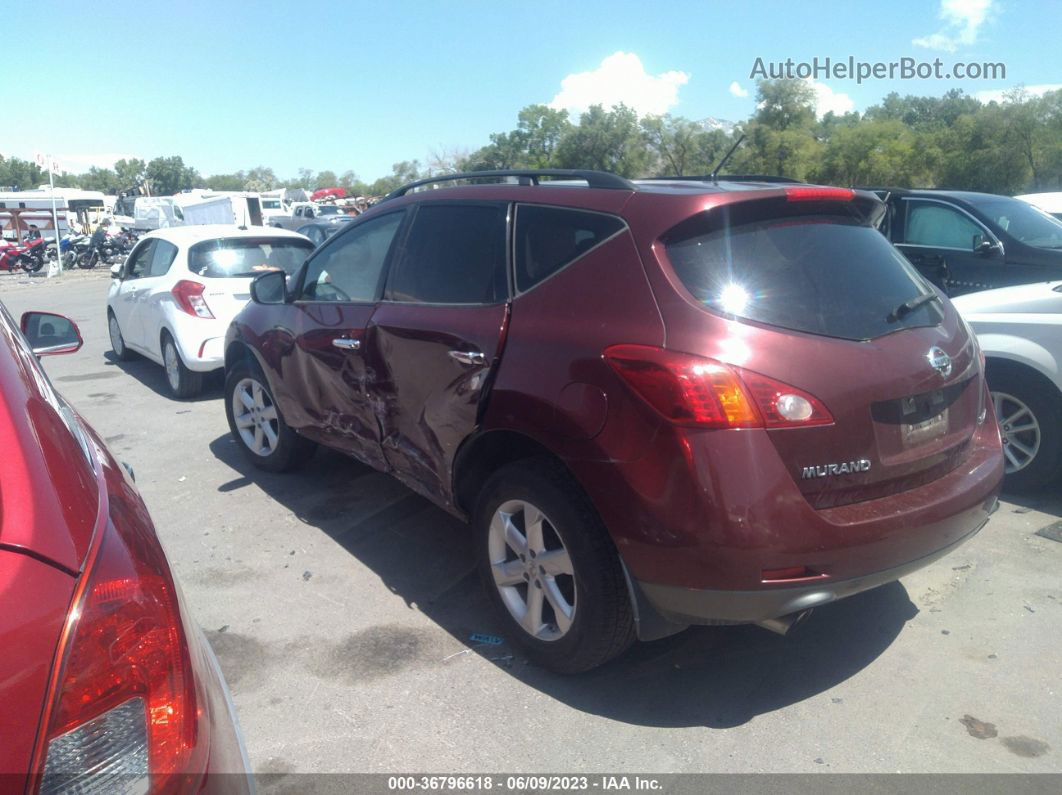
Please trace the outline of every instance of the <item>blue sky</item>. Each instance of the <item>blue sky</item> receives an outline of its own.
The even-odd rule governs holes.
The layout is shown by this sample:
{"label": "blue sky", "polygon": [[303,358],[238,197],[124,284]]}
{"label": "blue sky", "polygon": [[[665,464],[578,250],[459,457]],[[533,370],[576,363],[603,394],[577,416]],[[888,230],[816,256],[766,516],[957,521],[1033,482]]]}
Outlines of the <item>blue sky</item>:
{"label": "blue sky", "polygon": [[300,168],[352,170],[367,181],[388,173],[393,162],[483,145],[491,132],[513,129],[519,109],[531,103],[583,104],[617,97],[642,108],[695,118],[745,119],[754,109],[755,86],[748,76],[757,56],[768,61],[854,58],[866,61],[892,61],[908,55],[921,60],[1004,62],[1006,80],[822,81],[822,107],[864,109],[889,92],[938,95],[955,86],[972,93],[1010,88],[1062,85],[1057,36],[1062,27],[1062,3],[1007,0],[893,0],[882,2],[671,1],[579,0],[408,2],[233,2],[229,0],[131,3],[37,2],[7,3],[3,55],[7,117],[0,135],[0,155],[30,158],[37,151],[53,153],[67,170],[78,171],[125,156],[179,155],[205,175],[269,165],[284,179]]}

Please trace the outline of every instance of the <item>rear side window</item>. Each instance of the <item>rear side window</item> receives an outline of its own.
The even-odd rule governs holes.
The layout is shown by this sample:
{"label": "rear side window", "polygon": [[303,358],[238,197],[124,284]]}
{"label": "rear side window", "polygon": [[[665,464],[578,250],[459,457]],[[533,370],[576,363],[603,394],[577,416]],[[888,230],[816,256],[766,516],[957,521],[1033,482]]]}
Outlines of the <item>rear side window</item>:
{"label": "rear side window", "polygon": [[219,278],[251,277],[270,270],[282,270],[289,275],[294,274],[313,250],[313,244],[306,240],[291,238],[224,238],[195,244],[189,251],[189,270],[199,276]]}
{"label": "rear side window", "polygon": [[413,221],[403,255],[389,282],[388,297],[392,301],[449,304],[490,304],[505,300],[508,294],[506,267],[506,205],[482,204],[469,205],[424,203],[420,206]]}
{"label": "rear side window", "polygon": [[689,219],[664,238],[668,257],[676,274],[695,299],[715,312],[794,330],[856,340],[873,338],[904,327],[936,325],[943,317],[939,302],[928,302],[898,319],[888,317],[902,304],[932,289],[913,267],[881,234],[860,220],[843,215],[790,215],[786,217],[756,218],[755,210],[724,208]]}
{"label": "rear side window", "polygon": [[176,246],[169,242],[164,240],[157,240],[155,246],[148,268],[148,276],[155,277],[165,275],[168,271],[177,254],[178,250]]}
{"label": "rear side window", "polygon": [[587,251],[624,228],[624,221],[614,216],[562,208],[519,204],[516,219],[516,286],[519,291],[525,291],[559,270]]}

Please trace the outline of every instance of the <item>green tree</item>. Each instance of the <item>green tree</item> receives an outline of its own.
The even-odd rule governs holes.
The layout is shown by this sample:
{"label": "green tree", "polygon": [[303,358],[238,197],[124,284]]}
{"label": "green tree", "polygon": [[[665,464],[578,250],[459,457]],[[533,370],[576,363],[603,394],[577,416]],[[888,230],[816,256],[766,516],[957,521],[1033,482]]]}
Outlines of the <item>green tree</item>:
{"label": "green tree", "polygon": [[260,166],[251,169],[247,172],[242,190],[257,192],[269,191],[278,187],[279,182],[272,168]]}
{"label": "green tree", "polygon": [[901,121],[894,119],[879,120],[839,126],[834,129],[822,152],[821,162],[811,171],[815,180],[845,186],[885,186],[908,187],[925,182],[927,177],[923,163],[916,153],[917,134]]}
{"label": "green tree", "polygon": [[114,194],[128,186],[121,185],[116,174],[112,169],[100,168],[93,166],[85,173],[76,178],[79,187],[85,190],[93,190],[100,191],[106,194]]}
{"label": "green tree", "polygon": [[220,191],[240,191],[244,190],[247,183],[247,174],[241,170],[230,174],[211,175],[204,180],[205,187],[211,190]]}
{"label": "green tree", "polygon": [[19,190],[32,190],[47,181],[47,172],[45,172],[33,162],[14,157],[6,159],[0,156],[0,186],[15,188]]}
{"label": "green tree", "polygon": [[642,138],[637,115],[634,110],[620,104],[605,112],[601,105],[594,105],[581,115],[579,124],[561,139],[556,148],[556,162],[559,167],[601,170],[628,177],[644,175],[651,159]]}
{"label": "green tree", "polygon": [[120,159],[114,165],[114,169],[118,190],[126,190],[137,186],[145,178],[147,165],[144,160],[136,158],[129,159]]}
{"label": "green tree", "polygon": [[150,183],[152,192],[155,195],[169,195],[195,187],[200,178],[196,170],[185,165],[181,156],[156,157],[146,165],[145,176]]}
{"label": "green tree", "polygon": [[337,187],[338,179],[335,173],[329,170],[318,172],[312,184],[315,189],[332,188]]}

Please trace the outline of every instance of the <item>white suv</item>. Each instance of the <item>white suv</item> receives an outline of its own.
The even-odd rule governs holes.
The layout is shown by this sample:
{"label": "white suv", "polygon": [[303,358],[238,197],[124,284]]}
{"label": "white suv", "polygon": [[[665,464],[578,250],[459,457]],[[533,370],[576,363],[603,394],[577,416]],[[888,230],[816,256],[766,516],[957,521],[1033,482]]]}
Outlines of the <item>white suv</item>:
{"label": "white suv", "polygon": [[117,359],[126,360],[136,352],[164,366],[170,388],[178,399],[195,396],[201,388],[203,374],[224,367],[223,342],[229,323],[250,299],[250,281],[261,272],[280,269],[291,276],[315,247],[306,237],[287,230],[237,227],[230,225],[200,225],[163,229],[144,236],[121,266],[114,266],[108,297],[108,325],[112,349]]}

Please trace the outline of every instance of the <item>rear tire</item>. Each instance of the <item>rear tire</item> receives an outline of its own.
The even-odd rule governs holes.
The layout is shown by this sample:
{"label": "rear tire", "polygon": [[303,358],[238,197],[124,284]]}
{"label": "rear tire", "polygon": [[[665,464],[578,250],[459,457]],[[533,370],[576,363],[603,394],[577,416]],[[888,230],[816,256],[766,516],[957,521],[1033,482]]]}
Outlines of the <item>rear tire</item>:
{"label": "rear tire", "polygon": [[1038,373],[1026,367],[1007,362],[990,361],[987,370],[987,380],[1003,438],[1006,470],[1004,490],[1016,493],[1027,493],[1041,489],[1059,476],[1062,471],[1062,395],[1052,383]]}
{"label": "rear tire", "polygon": [[225,410],[231,433],[244,456],[256,467],[271,472],[286,472],[300,467],[314,455],[317,445],[294,431],[287,425],[276,404],[267,380],[255,363],[243,360],[226,370],[225,387]]}
{"label": "rear tire", "polygon": [[164,333],[161,344],[164,367],[168,384],[173,395],[179,399],[185,399],[193,397],[199,394],[202,388],[203,374],[188,369],[185,365],[174,341],[168,333]]}
{"label": "rear tire", "polygon": [[489,599],[495,606],[509,633],[533,662],[558,673],[571,674],[593,669],[624,652],[635,639],[633,613],[625,575],[612,540],[586,495],[573,483],[570,474],[550,458],[532,458],[508,465],[495,472],[483,486],[474,516],[474,527],[478,537],[480,575]]}

